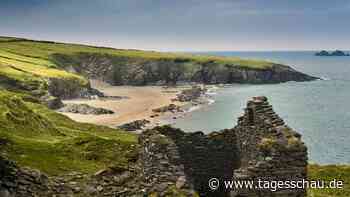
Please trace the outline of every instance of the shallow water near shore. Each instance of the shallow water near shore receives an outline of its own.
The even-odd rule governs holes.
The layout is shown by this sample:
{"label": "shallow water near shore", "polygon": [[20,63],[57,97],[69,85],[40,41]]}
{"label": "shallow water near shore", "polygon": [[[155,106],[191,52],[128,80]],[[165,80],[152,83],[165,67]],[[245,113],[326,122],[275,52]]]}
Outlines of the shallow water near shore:
{"label": "shallow water near shore", "polygon": [[174,125],[187,131],[204,131],[205,133],[226,128],[231,128],[236,125],[237,119],[243,112],[246,102],[250,97],[263,95],[268,97],[275,110],[285,121],[290,126],[302,134],[304,141],[308,147],[309,155],[309,161],[322,164],[346,163],[350,163],[350,57],[323,57],[313,56],[314,52],[309,51],[307,52],[222,52],[208,53],[212,55],[237,56],[244,58],[254,58],[265,59],[289,65],[305,73],[325,79],[311,82],[290,82],[281,84],[267,85],[233,85],[229,87],[218,90],[217,94],[212,95],[215,103],[195,111],[176,121]]}

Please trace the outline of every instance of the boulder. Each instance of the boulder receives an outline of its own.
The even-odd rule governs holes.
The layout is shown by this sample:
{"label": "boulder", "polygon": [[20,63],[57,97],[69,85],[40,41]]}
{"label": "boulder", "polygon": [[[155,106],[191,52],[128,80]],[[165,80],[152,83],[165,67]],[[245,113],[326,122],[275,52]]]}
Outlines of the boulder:
{"label": "boulder", "polygon": [[145,119],[141,120],[138,120],[134,121],[118,126],[117,127],[117,128],[128,131],[135,131],[143,129],[146,125],[150,123],[151,122]]}
{"label": "boulder", "polygon": [[66,104],[64,107],[59,109],[58,111],[61,112],[73,113],[86,114],[100,115],[103,114],[113,114],[115,113],[111,110],[106,109],[102,108],[97,108],[90,106],[86,104]]}
{"label": "boulder", "polygon": [[197,99],[206,92],[206,89],[201,87],[202,86],[192,86],[192,88],[183,90],[182,89],[181,93],[177,95],[177,100],[181,102],[189,102]]}
{"label": "boulder", "polygon": [[158,113],[162,113],[170,111],[173,112],[180,112],[182,111],[180,106],[178,106],[174,104],[169,104],[169,105],[154,109],[151,111]]}

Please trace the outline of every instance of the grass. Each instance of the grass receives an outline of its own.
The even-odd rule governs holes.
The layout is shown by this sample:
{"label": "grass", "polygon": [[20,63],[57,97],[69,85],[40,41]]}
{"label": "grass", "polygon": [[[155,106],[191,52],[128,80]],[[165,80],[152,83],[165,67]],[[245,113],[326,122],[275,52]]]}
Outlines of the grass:
{"label": "grass", "polygon": [[[225,70],[224,67],[244,67],[250,69],[270,69],[274,64],[270,62],[259,60],[248,60],[232,57],[207,56],[201,55],[195,55],[179,53],[164,53],[152,51],[132,50],[126,50],[102,47],[97,47],[84,45],[60,43],[45,41],[36,41],[19,38],[5,37],[0,37],[0,87],[11,90],[20,91],[26,90],[26,93],[31,93],[31,91],[36,90],[35,95],[40,96],[47,94],[48,90],[48,79],[56,78],[71,82],[81,87],[87,87],[89,81],[84,77],[67,71],[65,68],[75,67],[79,63],[81,54],[89,54],[112,57],[115,59],[115,64],[124,63],[127,65],[125,69],[132,69],[132,65],[143,64],[150,61],[163,61],[182,62],[183,72],[187,75],[196,71],[201,65],[205,64],[211,66],[212,70]],[[7,80],[1,82],[1,78],[6,78]],[[132,64],[129,67],[128,63]]]}
{"label": "grass", "polygon": [[346,197],[350,196],[350,166],[348,165],[330,165],[322,166],[314,164],[313,165],[309,165],[308,170],[308,176],[309,180],[321,180],[330,181],[334,180],[334,179],[343,181],[343,189],[309,189],[308,192],[308,196],[311,197]]}
{"label": "grass", "polygon": [[1,153],[11,159],[16,161],[20,166],[27,166],[41,170],[50,175],[58,175],[74,171],[88,174],[92,174],[101,169],[108,167],[120,167],[124,168],[128,166],[131,160],[135,160],[137,147],[137,136],[122,131],[100,126],[82,123],[78,123],[41,105],[25,101],[24,95],[14,93],[6,91],[0,91],[0,141],[4,142],[1,148]]}
{"label": "grass", "polygon": [[263,69],[270,68],[273,64],[273,63],[261,60],[251,60],[232,57],[207,56],[203,55],[195,55],[179,53],[164,53],[151,51],[133,50],[125,50],[101,47],[97,47],[84,45],[72,44],[59,43],[43,41],[39,41],[27,40],[19,39],[18,41],[4,42],[0,42],[0,50],[14,54],[25,56],[31,60],[36,59],[42,59],[39,61],[48,61],[53,60],[52,55],[56,54],[73,55],[79,53],[93,53],[106,54],[120,57],[133,58],[154,59],[183,60],[197,63],[210,62],[214,62],[218,64],[226,64],[230,65],[258,69]]}
{"label": "grass", "polygon": [[[15,68],[18,74],[20,72],[25,73],[31,77],[54,78],[60,78],[76,80],[80,83],[82,84],[86,84],[88,82],[84,78],[78,75],[70,73],[66,71],[58,69],[55,69],[55,65],[49,61],[43,59],[26,57],[27,56],[22,56],[15,54],[10,53],[8,52],[0,51],[0,62],[2,65],[2,67],[7,66],[7,67],[11,66],[14,70]],[[2,68],[0,71],[1,72]]]}

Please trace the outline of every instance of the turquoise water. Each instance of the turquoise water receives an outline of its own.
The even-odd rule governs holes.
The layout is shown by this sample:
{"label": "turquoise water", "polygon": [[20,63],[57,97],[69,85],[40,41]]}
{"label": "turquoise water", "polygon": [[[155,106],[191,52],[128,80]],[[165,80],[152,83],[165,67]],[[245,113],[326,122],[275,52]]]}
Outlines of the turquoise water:
{"label": "turquoise water", "polygon": [[321,57],[313,56],[313,52],[218,52],[209,54],[228,56],[237,56],[247,58],[256,58],[265,59],[286,64],[291,66],[303,72],[326,79],[327,80],[308,82],[291,82],[273,85],[233,85],[232,87],[221,89],[214,97],[215,103],[209,106],[200,109],[189,114],[184,118],[177,121],[174,126],[190,131],[201,131],[208,132],[228,128],[232,128],[236,123],[238,118],[242,113],[246,102],[250,97],[255,96],[264,95],[268,97],[275,110],[286,122],[290,126],[303,135],[303,139],[308,147],[310,161],[322,164],[345,163],[350,163],[350,57]]}

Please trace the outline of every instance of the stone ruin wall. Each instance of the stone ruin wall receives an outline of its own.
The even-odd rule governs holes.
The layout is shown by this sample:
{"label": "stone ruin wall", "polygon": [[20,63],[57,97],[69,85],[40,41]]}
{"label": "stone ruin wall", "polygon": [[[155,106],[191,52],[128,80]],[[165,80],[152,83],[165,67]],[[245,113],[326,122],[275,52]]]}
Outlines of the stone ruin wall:
{"label": "stone ruin wall", "polygon": [[184,191],[185,196],[195,196],[195,194],[202,196],[225,196],[225,191],[221,189],[214,191],[208,191],[208,180],[213,177],[216,177],[229,180],[233,175],[233,168],[238,168],[238,158],[234,134],[231,130],[225,130],[205,135],[201,132],[190,133],[186,133],[178,129],[175,129],[168,126],[163,126],[152,129],[145,132],[141,135],[140,141],[142,148],[140,160],[143,171],[144,182],[148,183],[150,187],[147,188],[147,193],[156,193],[163,197],[167,188],[174,187],[174,189]]}
{"label": "stone ruin wall", "polygon": [[[273,111],[272,107],[268,102],[266,97],[255,97],[248,102],[244,115],[239,118],[238,125],[234,128],[237,138],[237,143],[239,151],[241,164],[240,168],[234,170],[234,174],[233,179],[238,180],[256,180],[260,178],[261,180],[284,181],[299,180],[306,179],[307,175],[307,148],[301,140],[301,135],[289,128],[279,116]],[[233,196],[247,196],[251,197],[258,196],[292,196],[294,197],[305,196],[305,190],[291,190],[286,189],[274,191],[267,190],[245,191],[238,191],[230,193]]]}
{"label": "stone ruin wall", "polygon": [[209,190],[208,183],[210,178],[217,178],[221,181],[228,180],[270,180],[277,181],[306,179],[307,173],[307,148],[301,140],[301,136],[286,125],[282,119],[274,112],[266,97],[255,97],[248,102],[243,116],[239,118],[237,126],[232,129],[228,129],[206,135],[201,132],[188,133],[166,126],[154,128],[143,133],[140,138],[140,143],[143,148],[141,152],[140,164],[143,171],[144,182],[148,183],[147,193],[156,193],[163,197],[167,188],[171,187],[184,191],[187,196],[196,196],[192,193],[204,196],[260,197],[279,196],[301,197],[306,195],[305,190],[289,190],[285,189],[276,191],[266,190],[242,190],[228,191],[223,188],[223,184],[215,191]]}

